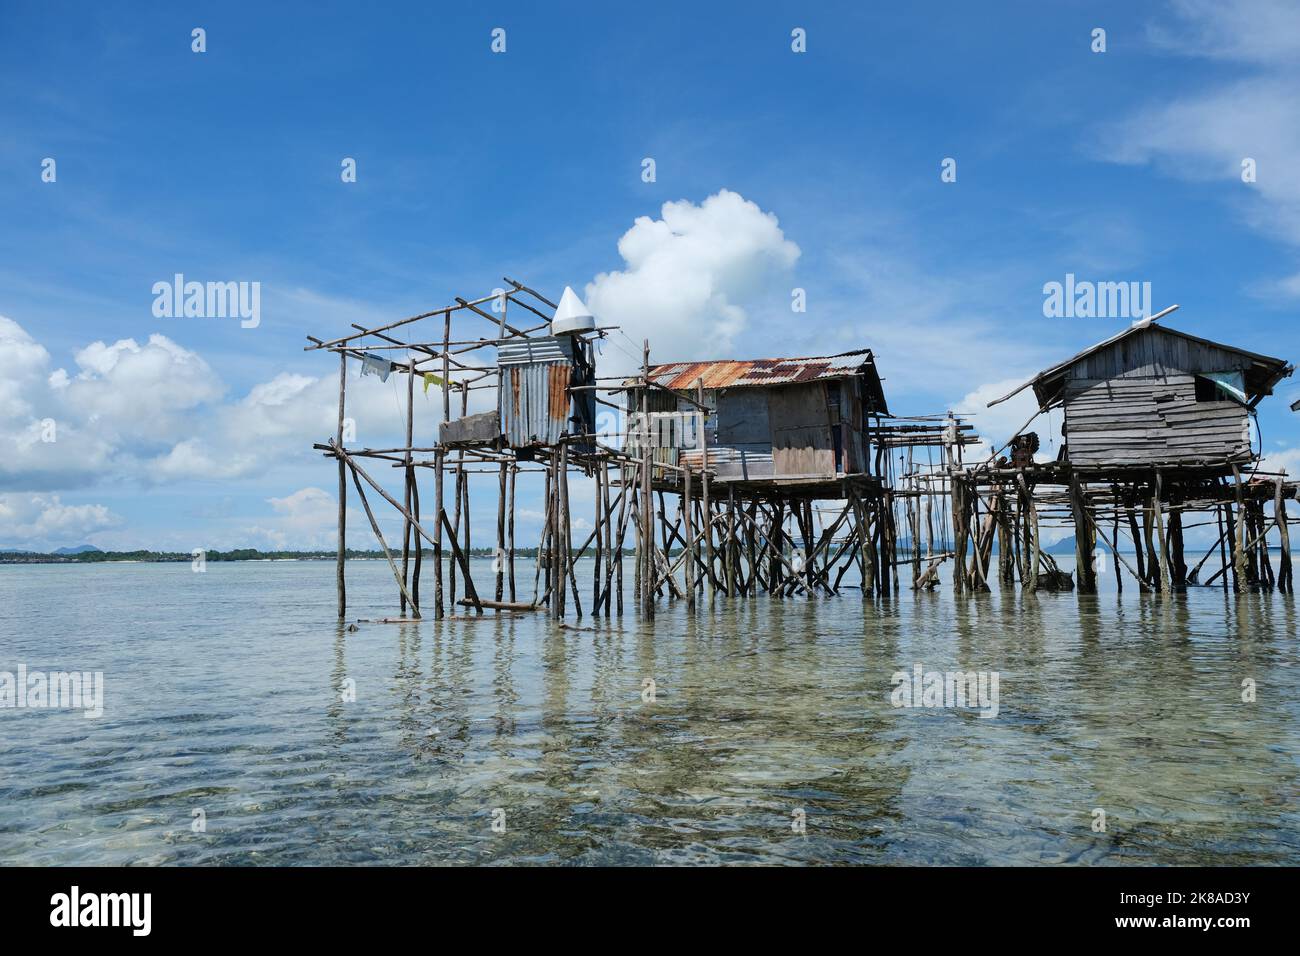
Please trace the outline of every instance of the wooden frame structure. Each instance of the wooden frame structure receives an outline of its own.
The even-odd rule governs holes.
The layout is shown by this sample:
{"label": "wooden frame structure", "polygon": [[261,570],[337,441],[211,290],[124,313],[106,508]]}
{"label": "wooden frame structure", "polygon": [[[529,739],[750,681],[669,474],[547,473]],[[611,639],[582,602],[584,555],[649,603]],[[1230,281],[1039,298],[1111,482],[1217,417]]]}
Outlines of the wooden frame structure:
{"label": "wooden frame structure", "polygon": [[[864,596],[894,594],[910,568],[911,587],[934,588],[940,566],[949,558],[946,499],[962,446],[978,439],[954,416],[905,419],[888,416],[877,377],[869,390],[874,397],[853,434],[854,466],[824,477],[776,476],[754,481],[720,473],[707,445],[678,459],[656,453],[649,416],[626,415],[627,396],[667,390],[653,381],[649,342],[644,342],[640,377],[597,377],[591,344],[615,330],[597,327],[565,339],[547,334],[552,301],[524,284],[505,278],[506,286],[478,299],[456,298],[451,305],[328,340],[309,336],[308,350],[339,355],[339,402],[335,436],[314,446],[338,466],[337,614],[346,616],[347,503],[350,483],[397,584],[401,621],[427,612],[422,586],[425,556],[433,563],[433,614],[441,618],[458,608],[504,612],[545,611],[554,617],[623,614],[626,572],[640,613],[652,618],[659,598],[684,599],[692,608],[698,596],[813,595],[839,592],[848,570],[856,567]],[[348,363],[405,379],[405,444],[381,449],[347,444]],[[497,475],[493,584],[474,580],[469,475]],[[541,476],[545,514],[529,597],[515,541],[515,505],[520,475]],[[438,441],[418,442],[414,400],[417,377],[439,386],[442,400]],[[569,479],[578,473],[593,481],[594,514],[590,532],[578,541]],[[389,544],[371,505],[374,495],[396,510],[402,521],[400,541]],[[702,379],[677,393],[684,405],[709,415]],[[389,492],[375,476],[382,465],[402,472],[401,492]],[[471,413],[470,393],[482,389],[495,399],[496,410]],[[595,428],[593,409],[613,409],[614,427]],[[591,581],[579,583],[577,565],[590,556]],[[862,360],[846,360],[845,376],[862,375]],[[432,502],[418,480],[433,472]]]}
{"label": "wooden frame structure", "polygon": [[[1257,405],[1294,367],[1284,361],[1152,324],[1175,309],[1176,305],[1042,372],[990,406],[1032,387],[1041,413],[1061,408],[1065,444],[1055,462],[1034,462],[1037,437],[1024,426],[987,461],[954,476],[954,525],[960,527],[960,554],[955,589],[987,589],[993,580],[1031,590],[1073,588],[1094,594],[1107,556],[1121,591],[1126,573],[1142,591],[1168,592],[1196,585],[1293,592],[1287,500],[1296,498],[1297,483],[1259,469],[1260,455],[1251,449],[1249,419]],[[1073,529],[1075,575],[1063,574],[1040,544],[1040,522]],[[1206,525],[1217,534],[1206,555],[1188,566],[1183,533]],[[995,578],[988,567],[996,535],[999,559]],[[1276,532],[1278,569],[1273,571],[1269,533]],[[1217,558],[1218,570],[1200,579],[1211,558]],[[1120,552],[1125,536],[1132,549],[1132,562]],[[995,458],[1009,445],[1013,456]]]}

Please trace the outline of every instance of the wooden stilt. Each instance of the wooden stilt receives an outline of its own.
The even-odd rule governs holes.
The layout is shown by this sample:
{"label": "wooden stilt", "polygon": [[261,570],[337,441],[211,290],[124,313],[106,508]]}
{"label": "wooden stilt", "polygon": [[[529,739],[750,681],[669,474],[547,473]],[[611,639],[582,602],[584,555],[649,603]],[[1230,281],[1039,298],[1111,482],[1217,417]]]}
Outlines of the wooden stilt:
{"label": "wooden stilt", "polygon": [[442,540],[442,528],[445,517],[444,492],[445,454],[440,445],[434,456],[436,509],[435,526],[435,537],[433,543],[435,570],[435,616],[441,619],[444,615],[444,574]]}
{"label": "wooden stilt", "polygon": [[694,611],[696,595],[695,578],[695,565],[698,557],[692,525],[692,471],[688,464],[684,469],[683,478],[682,510],[684,533],[686,541],[685,584],[688,609]]}
{"label": "wooden stilt", "polygon": [[1275,488],[1274,499],[1274,515],[1279,531],[1280,552],[1279,556],[1278,589],[1284,593],[1294,593],[1292,558],[1283,479],[1279,477],[1274,479]]}
{"label": "wooden stilt", "polygon": [[1246,525],[1241,474],[1239,468],[1234,464],[1232,470],[1236,508],[1235,522],[1230,521],[1230,525],[1235,524],[1233,536],[1233,569],[1234,589],[1240,593],[1247,589],[1247,568],[1244,539]]}
{"label": "wooden stilt", "polygon": [[[414,469],[412,465],[414,389],[415,372],[412,358],[408,351],[408,365],[406,370],[407,398],[405,431],[404,474],[404,499],[408,512],[412,512],[414,508],[413,501]],[[399,605],[401,614],[405,615],[408,595],[412,530],[409,519],[404,519],[402,533],[402,557],[401,576],[404,583],[400,597]],[[418,609],[412,608],[413,616],[419,617]]]}
{"label": "wooden stilt", "polygon": [[508,464],[503,462],[499,465],[496,551],[494,555],[494,600],[498,602],[503,601],[505,593],[506,533],[506,510],[508,491]]}
{"label": "wooden stilt", "polygon": [[509,487],[509,506],[507,528],[508,591],[511,604],[517,602],[515,568],[515,509],[517,477],[519,470],[517,463],[510,466]]}
{"label": "wooden stilt", "polygon": [[[339,620],[346,616],[346,594],[345,571],[346,549],[346,466],[343,458],[339,458],[338,467],[338,514],[337,523],[338,533],[336,571],[337,613]],[[346,366],[347,352],[339,351],[340,365],[339,390],[336,443],[340,450],[343,446],[346,381]]]}
{"label": "wooden stilt", "polygon": [[1161,591],[1166,594],[1170,592],[1172,584],[1164,529],[1162,500],[1163,484],[1161,471],[1157,468],[1155,471],[1151,502],[1158,548]]}
{"label": "wooden stilt", "polygon": [[1095,548],[1089,546],[1092,539],[1089,522],[1086,513],[1087,504],[1082,486],[1076,473],[1071,472],[1069,480],[1070,500],[1073,517],[1075,544],[1077,586],[1079,593],[1096,593],[1096,581],[1093,563],[1093,552]]}

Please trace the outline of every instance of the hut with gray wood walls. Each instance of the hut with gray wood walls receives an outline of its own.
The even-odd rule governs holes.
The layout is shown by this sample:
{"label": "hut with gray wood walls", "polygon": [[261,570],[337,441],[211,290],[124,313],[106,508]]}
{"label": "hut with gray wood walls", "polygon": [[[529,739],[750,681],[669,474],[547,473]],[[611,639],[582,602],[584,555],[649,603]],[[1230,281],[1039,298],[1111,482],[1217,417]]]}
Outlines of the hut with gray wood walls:
{"label": "hut with gray wood walls", "polygon": [[[1037,435],[1022,428],[1011,441],[1012,458],[1001,457],[965,471],[954,499],[955,520],[970,532],[976,557],[957,585],[987,583],[979,565],[998,517],[981,530],[966,511],[1028,495],[1039,513],[1020,535],[1027,550],[1037,551],[1037,519],[1055,507],[1074,530],[1077,582],[1068,581],[1047,557],[1020,575],[1030,587],[1076,585],[1083,591],[1095,591],[1099,540],[1108,553],[1121,589],[1123,569],[1145,590],[1167,591],[1196,584],[1205,562],[1218,548],[1221,568],[1205,582],[1232,580],[1237,588],[1274,587],[1290,590],[1291,566],[1285,500],[1295,496],[1295,483],[1257,471],[1260,454],[1252,445],[1251,419],[1257,406],[1294,367],[1286,361],[1155,324],[1176,307],[1138,323],[1043,371],[991,405],[1032,388],[1041,415],[1060,410],[1063,442],[1055,461],[1037,462],[1016,450],[1038,445]],[[1219,533],[1207,557],[1189,569],[1184,556],[1183,531],[1198,514]],[[1280,571],[1273,573],[1267,534],[1278,531]],[[1122,558],[1121,526],[1129,533],[1134,562]]]}

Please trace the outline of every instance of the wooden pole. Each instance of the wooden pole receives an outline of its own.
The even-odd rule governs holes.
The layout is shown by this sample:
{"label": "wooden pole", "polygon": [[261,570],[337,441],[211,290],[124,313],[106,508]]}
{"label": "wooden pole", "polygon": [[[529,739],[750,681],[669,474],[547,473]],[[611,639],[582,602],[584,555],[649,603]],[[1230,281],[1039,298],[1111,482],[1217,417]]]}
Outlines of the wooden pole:
{"label": "wooden pole", "polygon": [[[408,350],[407,387],[407,400],[405,436],[404,500],[408,512],[413,512],[413,497],[414,469],[412,465],[414,388],[415,373],[412,356]],[[409,519],[404,519],[402,537],[402,558],[401,575],[404,585],[400,599],[400,614],[405,617],[407,600],[409,592],[410,556],[412,531]],[[413,615],[419,617],[418,609],[412,608]]]}
{"label": "wooden pole", "polygon": [[[410,591],[412,602],[417,614],[422,616],[420,590],[424,544],[416,535],[414,539],[415,547],[413,573],[410,583]],[[412,512],[415,520],[420,521],[421,515],[418,482],[412,468]]]}
{"label": "wooden pole", "polygon": [[515,511],[517,476],[519,469],[518,464],[511,464],[510,469],[509,498],[509,505],[507,533],[508,583],[510,602],[517,603],[516,588],[515,563]]}
{"label": "wooden pole", "polygon": [[643,342],[643,383],[644,387],[642,404],[645,439],[642,451],[642,529],[644,566],[642,572],[643,596],[643,613],[652,620],[655,615],[655,536],[653,523],[652,482],[653,460],[648,406],[650,341],[646,338]]}
{"label": "wooden pole", "polygon": [[549,560],[548,582],[550,590],[550,606],[552,618],[557,620],[563,617],[563,607],[566,584],[560,564],[560,550],[563,538],[561,524],[563,517],[561,510],[559,455],[558,451],[552,451],[550,456],[552,472],[550,483],[550,491],[551,495],[549,539],[550,543],[548,556]]}
{"label": "wooden pole", "polygon": [[695,607],[695,564],[698,558],[692,527],[692,472],[687,464],[684,469],[682,502],[683,522],[686,545],[685,582],[688,609],[693,611]]}
{"label": "wooden pole", "polygon": [[600,616],[601,584],[601,574],[604,555],[606,531],[605,526],[605,510],[601,492],[603,465],[603,459],[593,469],[592,475],[594,483],[594,526],[595,542],[592,585],[592,614],[594,618]]}
{"label": "wooden pole", "polygon": [[[706,422],[702,430],[703,451],[701,477],[702,511],[702,527],[705,537],[705,561],[708,571],[705,581],[706,593],[711,602],[714,596],[714,573],[715,557],[714,553],[710,485],[710,464]],[[696,381],[696,397],[698,405],[704,406],[704,398],[703,377],[698,377]]]}
{"label": "wooden pole", "polygon": [[502,602],[505,592],[506,536],[506,509],[508,493],[508,463],[502,462],[499,467],[499,490],[497,516],[497,527],[496,550],[494,555],[495,575],[495,601]]}
{"label": "wooden pole", "polygon": [[1023,586],[1027,593],[1035,593],[1038,585],[1038,574],[1040,558],[1040,530],[1037,512],[1032,490],[1027,482],[1024,469],[1020,468],[1017,474],[1018,483],[1022,498],[1022,508],[1025,514],[1024,529],[1027,572]]}
{"label": "wooden pole", "polygon": [[620,515],[615,556],[615,574],[614,591],[617,616],[622,617],[624,610],[623,595],[624,589],[624,546],[628,515],[631,507],[632,493],[630,482],[631,469],[620,464],[620,480],[621,496]]}
{"label": "wooden pole", "polygon": [[[359,475],[404,517],[411,517],[399,502],[390,495],[342,449],[337,449],[336,454],[342,456],[355,473]],[[481,614],[481,606],[468,571],[468,564],[458,545],[453,531],[443,514],[442,523],[447,531],[455,559],[460,563],[465,576],[467,595],[473,602]],[[418,521],[412,518],[412,525],[415,531],[427,540],[433,542],[434,538]]]}
{"label": "wooden pole", "polygon": [[1132,494],[1131,489],[1128,496],[1129,500],[1126,507],[1127,519],[1134,548],[1135,561],[1140,590],[1145,590],[1144,586],[1149,583],[1145,559],[1145,551],[1139,529],[1135,511],[1132,505]]}
{"label": "wooden pole", "polygon": [[1274,517],[1279,530],[1280,553],[1279,558],[1279,569],[1277,578],[1278,590],[1284,593],[1294,593],[1292,559],[1284,491],[1284,483],[1282,478],[1278,476],[1275,480],[1274,509]]}
{"label": "wooden pole", "polygon": [[966,560],[967,534],[966,521],[968,509],[965,502],[966,496],[965,482],[954,470],[950,476],[952,500],[951,507],[953,528],[954,562],[953,584],[955,594],[962,594],[966,588]]}
{"label": "wooden pole", "polygon": [[1164,528],[1162,499],[1163,491],[1163,483],[1161,471],[1156,468],[1152,493],[1152,508],[1157,538],[1161,587],[1162,592],[1169,593],[1172,584]]}
{"label": "wooden pole", "polygon": [[1146,565],[1148,578],[1154,589],[1161,590],[1160,560],[1156,552],[1154,540],[1154,524],[1155,520],[1153,500],[1154,496],[1154,490],[1143,503],[1143,511],[1142,532],[1146,554]]}
{"label": "wooden pole", "polygon": [[1233,537],[1233,559],[1234,585],[1237,591],[1244,591],[1247,585],[1246,562],[1244,541],[1245,529],[1245,516],[1241,475],[1238,467],[1234,464],[1232,469],[1236,507],[1235,533]]}
{"label": "wooden pole", "polygon": [[1112,535],[1111,544],[1113,571],[1115,576],[1117,593],[1122,593],[1123,588],[1122,577],[1120,570],[1120,563],[1118,543],[1119,539],[1119,518],[1120,508],[1118,488],[1114,487],[1114,507],[1112,519]]}
{"label": "wooden pole", "polygon": [[[360,500],[375,535],[395,578],[402,597],[402,608],[405,608],[410,597],[407,586],[379,528],[377,522],[356,474],[354,464],[352,477]],[[415,603],[411,602],[412,609],[416,608]]]}
{"label": "wooden pole", "polygon": [[442,528],[445,515],[444,488],[445,453],[440,445],[434,455],[436,511],[435,524],[435,537],[433,543],[435,570],[435,616],[441,619],[444,615],[444,572],[442,540]]}
{"label": "wooden pole", "polygon": [[724,577],[726,593],[730,596],[736,594],[737,582],[737,575],[735,545],[736,528],[735,513],[735,485],[729,482],[728,487],[726,528],[726,539],[724,545]]}
{"label": "wooden pole", "polygon": [[1174,587],[1181,588],[1185,587],[1186,583],[1187,568],[1185,560],[1182,520],[1182,510],[1180,503],[1176,502],[1172,493],[1169,509],[1168,530],[1167,538],[1170,555],[1170,565],[1171,583]]}
{"label": "wooden pole", "polygon": [[[568,443],[566,440],[561,447],[561,470],[559,479],[562,497],[563,521],[561,525],[563,550],[562,557],[562,566],[566,579],[571,587],[574,601],[576,615],[581,619],[582,613],[581,598],[576,578],[575,561],[573,554],[571,507],[568,482]],[[561,581],[561,591],[564,587],[564,580]]]}
{"label": "wooden pole", "polygon": [[1086,512],[1087,504],[1081,483],[1076,473],[1071,471],[1069,480],[1070,502],[1073,515],[1078,589],[1080,593],[1096,593],[1096,579],[1093,564],[1093,538]]}
{"label": "wooden pole", "polygon": [[[346,612],[346,594],[345,571],[346,549],[346,467],[344,459],[340,457],[338,463],[338,508],[337,529],[338,533],[336,571],[337,609],[338,619],[344,619]],[[336,442],[338,448],[342,449],[344,428],[347,357],[346,352],[339,352],[340,368]]]}

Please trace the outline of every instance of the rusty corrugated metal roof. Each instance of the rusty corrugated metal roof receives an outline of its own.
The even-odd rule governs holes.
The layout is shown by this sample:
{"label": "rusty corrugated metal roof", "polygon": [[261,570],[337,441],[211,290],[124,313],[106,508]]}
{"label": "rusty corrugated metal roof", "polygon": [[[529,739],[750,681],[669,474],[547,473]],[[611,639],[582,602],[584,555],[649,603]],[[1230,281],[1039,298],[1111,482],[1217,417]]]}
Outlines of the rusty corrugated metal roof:
{"label": "rusty corrugated metal roof", "polygon": [[[652,381],[668,389],[683,390],[694,388],[697,380],[702,378],[704,388],[709,389],[799,383],[852,376],[864,364],[872,361],[871,349],[862,349],[831,356],[800,357],[672,363],[651,366],[649,374]],[[626,379],[625,385],[639,384],[639,377]]]}

